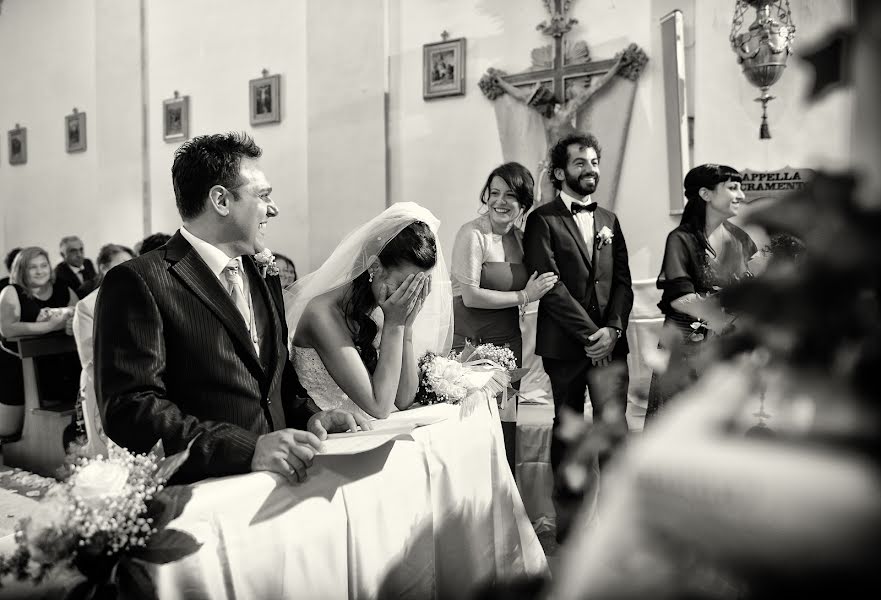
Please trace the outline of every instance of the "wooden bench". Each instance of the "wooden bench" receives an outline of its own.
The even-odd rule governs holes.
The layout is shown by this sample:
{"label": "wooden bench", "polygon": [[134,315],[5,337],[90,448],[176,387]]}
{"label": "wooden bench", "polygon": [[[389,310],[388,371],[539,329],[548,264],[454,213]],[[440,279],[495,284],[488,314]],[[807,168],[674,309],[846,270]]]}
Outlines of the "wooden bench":
{"label": "wooden bench", "polygon": [[45,476],[55,476],[58,468],[63,464],[65,454],[62,441],[64,429],[71,423],[75,412],[75,401],[58,403],[55,399],[41,399],[38,382],[36,361],[37,357],[69,353],[76,355],[75,341],[71,336],[60,332],[41,336],[12,338],[9,341],[18,342],[22,363],[25,396],[24,421],[20,440],[2,444],[3,464],[21,468]]}

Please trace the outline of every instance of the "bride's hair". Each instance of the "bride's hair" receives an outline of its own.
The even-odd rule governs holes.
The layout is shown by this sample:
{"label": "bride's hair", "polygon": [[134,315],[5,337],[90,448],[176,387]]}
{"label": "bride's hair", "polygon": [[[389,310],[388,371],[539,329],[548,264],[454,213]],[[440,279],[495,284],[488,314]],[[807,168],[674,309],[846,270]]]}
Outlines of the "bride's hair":
{"label": "bride's hair", "polygon": [[[372,291],[368,269],[352,281],[351,291],[344,300],[343,309],[352,338],[369,373],[373,373],[378,360],[377,352],[373,345],[378,330],[376,322],[370,316],[377,305],[377,301]],[[433,268],[437,260],[436,244],[434,235],[426,223],[415,220],[389,241],[377,256],[383,267],[390,268],[411,264],[425,270]]]}

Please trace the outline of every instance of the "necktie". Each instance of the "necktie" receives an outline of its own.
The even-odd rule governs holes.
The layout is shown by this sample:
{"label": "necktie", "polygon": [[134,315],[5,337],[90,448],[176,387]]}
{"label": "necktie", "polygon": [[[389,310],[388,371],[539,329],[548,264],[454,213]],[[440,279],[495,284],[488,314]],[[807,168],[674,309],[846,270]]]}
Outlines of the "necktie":
{"label": "necktie", "polygon": [[583,211],[592,212],[596,210],[597,206],[596,202],[592,202],[586,205],[573,202],[571,204],[571,211],[573,215],[577,214]]}
{"label": "necktie", "polygon": [[239,267],[239,263],[237,259],[232,259],[224,271],[227,283],[227,288],[230,296],[243,318],[249,331],[251,330],[250,308],[244,294],[244,285]]}

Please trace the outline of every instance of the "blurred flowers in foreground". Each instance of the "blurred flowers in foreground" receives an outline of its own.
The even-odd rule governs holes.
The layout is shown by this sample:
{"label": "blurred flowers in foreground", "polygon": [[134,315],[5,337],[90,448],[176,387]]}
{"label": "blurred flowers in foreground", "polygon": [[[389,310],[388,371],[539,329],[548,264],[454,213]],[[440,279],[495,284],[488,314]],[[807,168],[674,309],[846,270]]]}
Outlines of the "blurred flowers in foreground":
{"label": "blurred flowers in foreground", "polygon": [[[561,557],[561,566],[547,594],[554,598],[738,598],[846,596],[847,589],[881,590],[874,563],[881,547],[881,337],[881,210],[857,204],[854,178],[820,173],[804,190],[754,214],[750,220],[773,235],[792,235],[805,244],[796,268],[767,268],[760,275],[740,281],[718,293],[719,306],[737,319],[732,330],[711,339],[697,369],[700,377],[657,423],[617,456],[600,493],[598,519],[585,508]],[[584,462],[596,456],[607,443],[594,425],[572,458]]]}
{"label": "blurred flowers in foreground", "polygon": [[73,598],[155,597],[148,565],[176,560],[195,551],[200,545],[188,534],[164,527],[170,520],[179,514],[191,494],[189,487],[164,488],[165,483],[189,456],[189,449],[170,457],[163,457],[161,442],[148,454],[134,454],[119,446],[111,446],[107,456],[77,457],[75,446],[69,460],[68,475],[65,480],[52,486],[31,517],[22,520],[16,527],[16,550],[11,556],[0,556],[0,578],[9,577],[38,584],[53,576],[63,577],[62,571],[76,571],[84,578],[70,593]]}

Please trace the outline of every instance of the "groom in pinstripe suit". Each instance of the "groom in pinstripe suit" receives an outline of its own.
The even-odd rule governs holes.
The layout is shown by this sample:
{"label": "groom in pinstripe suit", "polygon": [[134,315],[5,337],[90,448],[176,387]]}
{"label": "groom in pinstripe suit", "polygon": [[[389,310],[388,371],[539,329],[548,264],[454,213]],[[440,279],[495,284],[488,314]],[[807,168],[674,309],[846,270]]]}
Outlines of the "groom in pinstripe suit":
{"label": "groom in pinstripe suit", "polygon": [[303,479],[327,432],[353,430],[359,425],[370,427],[361,417],[337,410],[312,414],[305,402],[306,395],[289,360],[281,285],[277,276],[260,270],[252,256],[263,250],[266,222],[278,213],[268,181],[256,162],[262,151],[245,134],[205,135],[186,142],[176,151],[172,172],[176,201],[184,224],[166,245],[109,271],[101,285],[96,311],[95,340],[96,391],[105,431],[116,443],[138,452],[146,452],[161,438],[167,456],[181,451],[192,441],[189,460],[174,477],[173,484],[258,470],[275,471],[294,482]]}

